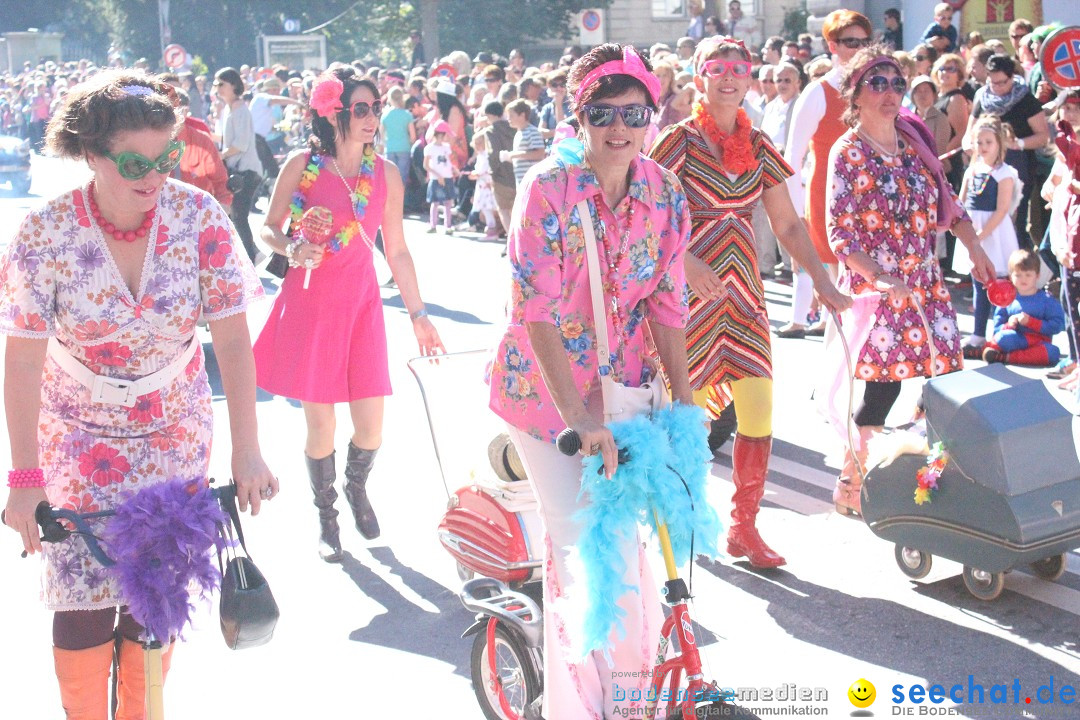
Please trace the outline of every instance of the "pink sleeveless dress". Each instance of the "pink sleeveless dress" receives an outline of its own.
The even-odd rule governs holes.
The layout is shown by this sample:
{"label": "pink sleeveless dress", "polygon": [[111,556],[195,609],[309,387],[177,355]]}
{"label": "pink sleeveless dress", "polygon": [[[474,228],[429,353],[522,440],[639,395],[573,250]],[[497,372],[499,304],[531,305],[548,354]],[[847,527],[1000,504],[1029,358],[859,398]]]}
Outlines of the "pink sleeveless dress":
{"label": "pink sleeveless dress", "polygon": [[[254,346],[257,386],[270,393],[312,403],[337,403],[391,394],[382,303],[370,248],[359,233],[339,252],[326,255],[320,267],[312,271],[308,290],[303,288],[305,269],[292,267],[285,277],[271,313]],[[334,218],[334,235],[354,219],[350,195],[339,177],[324,168],[308,191],[303,207],[324,206],[331,210]],[[386,196],[383,158],[376,156],[373,187],[362,224],[369,239],[373,242],[382,220]],[[357,177],[346,178],[349,188],[355,187]]]}

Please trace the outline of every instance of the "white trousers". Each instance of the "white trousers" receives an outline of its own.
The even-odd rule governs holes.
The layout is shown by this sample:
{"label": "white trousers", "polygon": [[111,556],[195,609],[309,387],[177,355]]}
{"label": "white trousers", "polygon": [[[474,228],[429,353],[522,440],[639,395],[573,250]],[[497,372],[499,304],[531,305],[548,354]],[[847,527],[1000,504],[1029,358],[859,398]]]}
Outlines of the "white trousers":
{"label": "white trousers", "polygon": [[580,456],[566,457],[552,444],[540,441],[510,426],[509,435],[517,450],[539,504],[540,515],[545,529],[544,588],[544,697],[542,715],[549,720],[611,720],[624,717],[644,717],[642,698],[650,686],[652,669],[664,616],[657,590],[636,529],[631,538],[619,540],[627,570],[623,580],[630,586],[639,588],[639,592],[626,592],[617,603],[627,613],[623,619],[625,635],[621,641],[616,630],[611,633],[611,667],[601,652],[592,652],[581,662],[572,649],[580,644],[579,632],[561,610],[560,598],[567,592],[585,593],[583,587],[575,587],[567,562],[570,550],[576,545],[581,528],[572,516],[588,502],[578,498],[582,468]]}

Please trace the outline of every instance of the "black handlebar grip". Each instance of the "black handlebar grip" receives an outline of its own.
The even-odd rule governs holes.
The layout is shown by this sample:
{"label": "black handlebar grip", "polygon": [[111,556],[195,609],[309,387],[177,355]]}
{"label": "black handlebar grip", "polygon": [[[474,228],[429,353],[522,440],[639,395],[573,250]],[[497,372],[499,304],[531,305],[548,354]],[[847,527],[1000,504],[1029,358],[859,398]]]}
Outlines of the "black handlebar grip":
{"label": "black handlebar grip", "polygon": [[566,428],[557,436],[556,445],[559,451],[565,455],[572,456],[578,453],[581,448],[581,443],[580,438],[577,432],[570,428]]}

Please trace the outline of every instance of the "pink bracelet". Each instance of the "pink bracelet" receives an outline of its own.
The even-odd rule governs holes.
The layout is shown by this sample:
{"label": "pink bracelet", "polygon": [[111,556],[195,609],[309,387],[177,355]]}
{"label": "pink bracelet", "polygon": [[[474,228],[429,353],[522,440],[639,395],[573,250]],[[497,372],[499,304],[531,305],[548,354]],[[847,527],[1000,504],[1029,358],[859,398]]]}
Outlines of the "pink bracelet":
{"label": "pink bracelet", "polygon": [[46,484],[43,472],[41,468],[36,468],[32,469],[15,469],[9,470],[8,477],[8,487],[15,489],[45,487]]}

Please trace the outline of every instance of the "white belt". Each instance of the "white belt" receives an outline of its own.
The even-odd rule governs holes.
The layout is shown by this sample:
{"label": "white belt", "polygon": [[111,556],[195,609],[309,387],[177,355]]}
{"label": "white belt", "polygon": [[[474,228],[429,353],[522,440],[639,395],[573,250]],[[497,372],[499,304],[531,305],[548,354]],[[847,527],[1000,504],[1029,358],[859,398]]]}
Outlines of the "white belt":
{"label": "white belt", "polygon": [[95,374],[65,349],[63,345],[55,338],[50,339],[48,345],[48,354],[67,374],[91,390],[91,400],[96,403],[120,405],[126,407],[134,407],[138,397],[164,388],[182,372],[194,355],[200,345],[194,335],[184,350],[177,359],[159,370],[143,377],[132,380],[128,380]]}

